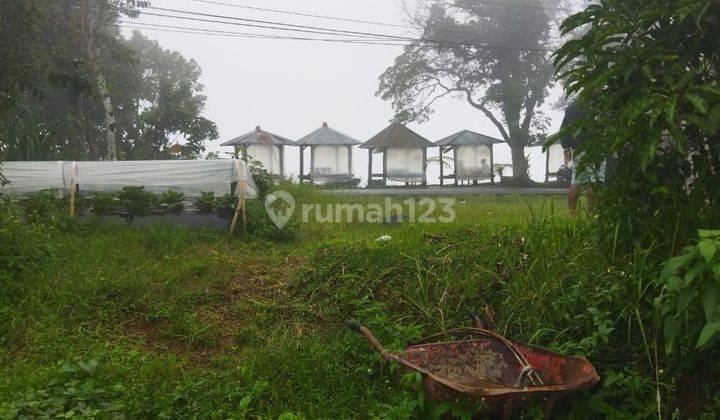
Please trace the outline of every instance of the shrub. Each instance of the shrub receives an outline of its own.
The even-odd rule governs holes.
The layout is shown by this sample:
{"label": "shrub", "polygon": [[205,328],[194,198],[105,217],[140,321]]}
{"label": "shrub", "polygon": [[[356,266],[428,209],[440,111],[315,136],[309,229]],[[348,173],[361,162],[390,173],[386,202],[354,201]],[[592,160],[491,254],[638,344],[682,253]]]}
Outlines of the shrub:
{"label": "shrub", "polygon": [[664,255],[674,255],[674,250],[693,238],[697,229],[720,219],[720,117],[720,86],[717,75],[720,70],[720,36],[720,8],[712,1],[682,0],[650,0],[646,1],[608,0],[590,6],[584,11],[568,18],[561,27],[564,34],[577,30],[588,30],[581,38],[566,43],[555,55],[559,77],[565,80],[568,95],[578,94],[585,109],[586,119],[560,132],[580,134],[587,140],[580,148],[585,154],[578,170],[597,165],[610,158],[606,189],[599,194],[598,215],[604,231],[602,235],[619,247],[652,247]]}
{"label": "shrub", "polygon": [[263,165],[258,161],[248,158],[247,162],[254,181],[257,187],[258,191],[257,190],[258,199],[264,200],[267,194],[272,191],[273,182],[272,175],[264,169]]}
{"label": "shrub", "polygon": [[30,195],[19,201],[24,213],[25,219],[28,223],[34,223],[51,222],[56,221],[60,218],[66,217],[67,213],[67,200],[61,196],[58,189],[46,189]]}
{"label": "shrub", "polygon": [[210,191],[208,192],[201,192],[200,196],[195,200],[194,205],[202,214],[212,213],[215,211],[216,198],[214,192]]}
{"label": "shrub", "polygon": [[664,265],[664,269],[659,279],[661,284],[669,292],[657,300],[665,321],[664,330],[666,349],[670,352],[680,343],[685,345],[678,350],[688,350],[685,347],[707,349],[720,338],[720,231],[699,230],[699,244],[687,247],[682,255],[668,260]]}
{"label": "shrub", "polygon": [[227,194],[216,198],[214,205],[215,212],[222,217],[231,217],[235,209],[238,199],[237,195],[231,194]]}
{"label": "shrub", "polygon": [[145,216],[150,214],[151,209],[157,205],[158,199],[155,194],[145,191],[144,186],[139,187],[129,186],[121,189],[117,196],[123,209],[126,211],[130,220],[137,216]]}
{"label": "shrub", "polygon": [[176,213],[180,213],[184,208],[184,201],[185,197],[183,193],[179,192],[169,189],[168,191],[164,192],[161,196],[159,200],[159,205],[161,209],[167,212]]}
{"label": "shrub", "polygon": [[115,195],[110,193],[97,191],[99,192],[92,192],[86,199],[89,211],[93,214],[98,215],[105,215],[111,213],[118,208],[119,202]]}
{"label": "shrub", "polygon": [[64,417],[83,418],[121,418],[123,406],[116,402],[117,397],[123,390],[123,386],[118,384],[111,387],[105,387],[98,383],[94,376],[97,365],[95,360],[86,361],[79,359],[73,362],[60,362],[55,378],[43,389],[32,390],[17,396],[9,403],[0,405],[0,418],[60,418]]}
{"label": "shrub", "polygon": [[248,226],[248,233],[257,239],[278,241],[295,239],[297,233],[297,222],[291,218],[282,228],[278,228],[269,217],[262,201],[256,200],[250,200],[247,202]]}
{"label": "shrub", "polygon": [[[17,207],[7,202],[0,201],[0,284],[3,284],[5,279],[12,279],[22,272],[33,266],[44,258],[49,252],[49,248],[44,239],[34,227],[24,224],[17,216]],[[6,286],[0,286],[0,290],[4,290]]]}

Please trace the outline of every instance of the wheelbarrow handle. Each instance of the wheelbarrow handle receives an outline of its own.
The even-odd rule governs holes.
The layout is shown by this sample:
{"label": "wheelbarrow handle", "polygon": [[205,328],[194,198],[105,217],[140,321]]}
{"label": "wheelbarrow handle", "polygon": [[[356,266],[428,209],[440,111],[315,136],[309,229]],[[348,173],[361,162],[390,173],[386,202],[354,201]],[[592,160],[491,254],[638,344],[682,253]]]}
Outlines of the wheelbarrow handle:
{"label": "wheelbarrow handle", "polygon": [[382,345],[368,328],[361,325],[357,320],[353,319],[347,319],[344,323],[348,328],[352,330],[363,335],[366,339],[373,347],[384,359],[388,361],[392,360],[391,356],[387,354],[383,346]]}

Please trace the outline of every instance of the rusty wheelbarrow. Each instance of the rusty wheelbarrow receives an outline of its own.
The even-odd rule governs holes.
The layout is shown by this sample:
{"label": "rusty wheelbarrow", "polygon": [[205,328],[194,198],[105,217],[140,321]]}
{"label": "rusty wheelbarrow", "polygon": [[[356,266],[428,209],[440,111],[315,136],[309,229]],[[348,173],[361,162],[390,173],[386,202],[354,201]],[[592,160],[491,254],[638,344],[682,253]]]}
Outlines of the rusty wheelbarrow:
{"label": "rusty wheelbarrow", "polygon": [[584,357],[564,356],[545,349],[511,341],[492,331],[482,328],[483,324],[479,317],[473,314],[474,328],[460,328],[450,330],[424,338],[417,343],[397,353],[386,351],[370,330],[354,320],[347,320],[346,325],[353,330],[362,334],[385,360],[398,362],[408,371],[416,371],[422,374],[426,397],[437,401],[450,400],[461,397],[468,397],[485,403],[489,414],[501,415],[505,418],[510,418],[514,407],[535,404],[544,404],[544,417],[549,418],[557,399],[572,391],[587,389],[600,380],[595,368]]}

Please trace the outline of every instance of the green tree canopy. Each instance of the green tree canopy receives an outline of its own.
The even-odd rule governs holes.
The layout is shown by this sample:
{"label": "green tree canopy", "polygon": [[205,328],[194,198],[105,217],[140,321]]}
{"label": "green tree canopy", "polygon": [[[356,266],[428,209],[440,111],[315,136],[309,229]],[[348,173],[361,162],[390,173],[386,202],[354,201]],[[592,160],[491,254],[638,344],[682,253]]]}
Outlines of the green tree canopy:
{"label": "green tree canopy", "polygon": [[[0,68],[3,72],[0,82],[0,158],[11,160],[66,159],[103,159],[118,155],[124,159],[194,158],[204,150],[203,143],[218,136],[215,124],[201,116],[205,101],[198,81],[201,70],[196,62],[183,58],[179,53],[166,50],[136,33],[128,41],[121,37],[117,23],[120,16],[135,16],[146,2],[130,0],[102,0],[87,2],[72,0],[46,1],[0,0]],[[186,143],[179,153],[170,153],[170,145],[176,140]]]}
{"label": "green tree canopy", "polygon": [[[216,125],[201,115],[204,109],[206,97],[202,93],[203,86],[198,82],[202,70],[194,60],[187,60],[180,53],[161,48],[158,43],[142,36],[139,31],[135,31],[132,36],[125,44],[134,54],[135,60],[130,66],[131,72],[120,66],[112,74],[111,87],[118,103],[119,128],[122,139],[119,146],[122,155],[129,159],[165,159],[174,157],[197,158],[205,150],[204,142],[218,138]],[[176,139],[183,139],[183,146],[178,156],[169,149]]]}
{"label": "green tree canopy", "polygon": [[564,45],[555,56],[560,77],[566,81],[568,95],[578,95],[587,112],[585,120],[565,129],[572,132],[582,132],[587,141],[581,149],[587,152],[581,167],[599,164],[604,159],[611,159],[606,188],[599,204],[600,216],[607,233],[617,244],[649,246],[672,253],[684,241],[694,236],[698,228],[718,227],[720,212],[720,85],[718,79],[720,64],[720,4],[717,0],[605,0],[567,19],[562,26],[564,33],[584,28],[585,35]]}
{"label": "green tree canopy", "polygon": [[390,68],[380,77],[379,96],[391,102],[398,120],[423,122],[431,117],[436,100],[448,96],[458,96],[467,102],[493,124],[511,148],[515,176],[522,181],[528,179],[528,166],[524,149],[542,135],[547,126],[547,120],[539,110],[548,95],[548,89],[553,83],[553,69],[548,47],[553,16],[540,1],[528,0],[506,4],[466,0],[433,3],[417,20],[423,31],[420,41],[407,47]]}

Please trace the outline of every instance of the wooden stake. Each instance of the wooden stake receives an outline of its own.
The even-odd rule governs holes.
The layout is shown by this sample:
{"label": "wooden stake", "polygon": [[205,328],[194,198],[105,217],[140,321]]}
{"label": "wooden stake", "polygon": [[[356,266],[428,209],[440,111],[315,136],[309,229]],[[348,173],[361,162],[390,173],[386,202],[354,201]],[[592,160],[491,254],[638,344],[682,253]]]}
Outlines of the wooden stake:
{"label": "wooden stake", "polygon": [[[244,232],[247,227],[247,216],[245,206],[245,192],[247,185],[247,181],[243,179],[238,182],[238,186],[239,190],[238,199],[232,221],[229,233],[229,239],[233,238],[236,230],[238,219],[242,213],[243,227]],[[236,176],[240,177],[241,171],[239,161],[235,161]]]}
{"label": "wooden stake", "polygon": [[70,202],[69,203],[69,215],[74,218],[75,215],[75,205],[76,187],[75,180],[77,173],[77,166],[74,161],[71,165],[70,173],[71,171],[69,198]]}

